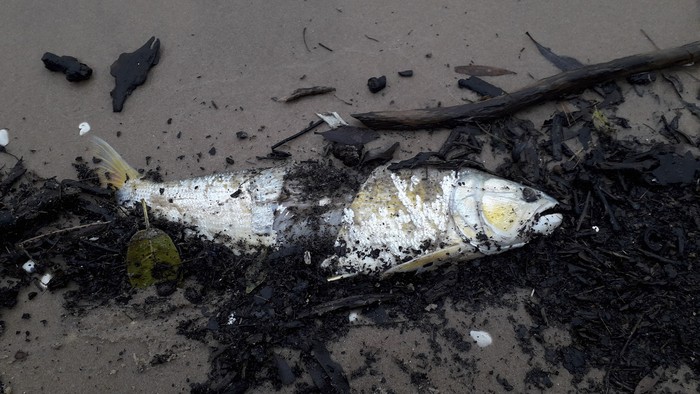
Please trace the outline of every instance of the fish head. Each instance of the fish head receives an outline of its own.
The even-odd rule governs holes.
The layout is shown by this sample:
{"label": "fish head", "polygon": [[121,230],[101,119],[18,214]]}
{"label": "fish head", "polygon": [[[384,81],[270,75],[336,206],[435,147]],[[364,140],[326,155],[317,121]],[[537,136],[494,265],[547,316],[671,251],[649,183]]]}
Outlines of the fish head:
{"label": "fish head", "polygon": [[479,171],[468,169],[459,172],[450,203],[450,208],[453,220],[464,241],[474,246],[483,254],[494,254],[509,249],[523,246],[535,236],[551,234],[562,222],[564,216],[554,211],[558,204],[555,199],[541,191]]}

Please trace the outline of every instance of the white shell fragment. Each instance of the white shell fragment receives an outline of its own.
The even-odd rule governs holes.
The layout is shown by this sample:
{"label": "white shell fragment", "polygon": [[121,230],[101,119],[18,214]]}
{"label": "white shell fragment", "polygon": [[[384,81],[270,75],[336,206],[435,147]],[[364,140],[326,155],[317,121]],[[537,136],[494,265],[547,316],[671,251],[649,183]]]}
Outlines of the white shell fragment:
{"label": "white shell fragment", "polygon": [[48,273],[45,273],[40,279],[40,284],[43,289],[45,289],[48,287],[49,283],[52,279],[53,278],[52,274]]}
{"label": "white shell fragment", "polygon": [[0,129],[0,146],[4,146],[8,145],[9,141],[9,133],[7,129]]}
{"label": "white shell fragment", "polygon": [[36,272],[36,265],[34,261],[33,260],[29,260],[25,263],[24,263],[22,267],[26,272],[31,274],[32,273]]}
{"label": "white shell fragment", "polygon": [[492,344],[492,338],[488,332],[484,331],[478,331],[472,330],[471,332],[470,330],[470,335],[479,347],[483,348],[488,346]]}
{"label": "white shell fragment", "polygon": [[87,122],[83,122],[79,124],[79,135],[81,136],[87,133],[91,130],[91,127],[89,123]]}
{"label": "white shell fragment", "polygon": [[357,312],[350,312],[348,316],[348,321],[351,323],[355,323],[359,318],[359,316]]}
{"label": "white shell fragment", "polygon": [[337,112],[325,112],[323,113],[317,113],[318,118],[319,117],[333,129],[337,128],[341,126],[346,126],[349,124],[343,120]]}

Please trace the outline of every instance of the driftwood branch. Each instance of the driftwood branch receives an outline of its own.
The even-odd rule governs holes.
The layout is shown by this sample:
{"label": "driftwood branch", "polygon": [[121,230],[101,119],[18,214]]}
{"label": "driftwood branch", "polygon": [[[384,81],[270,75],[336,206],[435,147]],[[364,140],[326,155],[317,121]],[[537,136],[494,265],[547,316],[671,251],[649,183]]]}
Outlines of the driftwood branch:
{"label": "driftwood branch", "polygon": [[512,93],[478,102],[448,107],[395,111],[371,112],[351,115],[368,127],[376,129],[387,129],[404,130],[449,127],[456,126],[470,121],[494,119],[508,115],[524,108],[570,94],[609,80],[625,77],[633,74],[693,63],[700,58],[700,40],[679,47],[643,54],[630,56],[565,72],[543,79],[532,85]]}

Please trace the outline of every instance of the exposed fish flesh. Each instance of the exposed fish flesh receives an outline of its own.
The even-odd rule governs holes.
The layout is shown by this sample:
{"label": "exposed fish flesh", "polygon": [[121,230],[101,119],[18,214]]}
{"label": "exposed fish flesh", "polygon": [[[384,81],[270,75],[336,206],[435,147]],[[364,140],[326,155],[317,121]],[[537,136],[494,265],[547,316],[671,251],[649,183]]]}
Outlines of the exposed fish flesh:
{"label": "exposed fish flesh", "polygon": [[385,166],[375,169],[357,190],[350,182],[332,190],[310,191],[304,184],[310,179],[298,176],[304,166],[279,167],[257,170],[247,170],[161,183],[143,179],[104,141],[95,137],[96,157],[101,159],[98,170],[103,185],[115,186],[118,203],[128,206],[145,201],[154,215],[196,227],[198,234],[225,244],[237,253],[251,253],[265,249],[277,249],[290,244],[303,244],[319,237],[335,238],[335,254],[325,259],[322,265],[331,269],[337,278],[360,274],[382,274],[429,269],[442,263],[467,260],[498,253],[524,245],[536,235],[549,235],[562,223],[562,215],[553,211],[558,201],[542,192],[474,169],[447,170],[431,168],[391,171]]}

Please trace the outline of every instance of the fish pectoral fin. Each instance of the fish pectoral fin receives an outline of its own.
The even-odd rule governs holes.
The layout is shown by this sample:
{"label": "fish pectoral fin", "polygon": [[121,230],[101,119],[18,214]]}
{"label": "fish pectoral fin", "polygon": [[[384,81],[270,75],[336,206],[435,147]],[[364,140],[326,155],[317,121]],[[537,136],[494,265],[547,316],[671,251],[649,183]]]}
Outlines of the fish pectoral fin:
{"label": "fish pectoral fin", "polygon": [[326,278],[327,282],[331,282],[340,280],[357,276],[357,273],[342,273],[344,274],[340,274],[330,277]]}
{"label": "fish pectoral fin", "polygon": [[461,255],[465,245],[457,245],[438,250],[393,267],[383,272],[381,276],[382,279],[396,273],[399,273],[415,271],[422,271],[431,269],[443,263],[453,260],[456,255]]}
{"label": "fish pectoral fin", "polygon": [[[332,266],[337,268],[339,263],[340,257],[336,255],[334,255],[327,258],[321,263],[321,267],[324,268],[330,267]],[[335,275],[326,278],[327,282],[331,282],[336,281],[347,278],[353,277],[357,275],[357,272],[354,273],[340,272]]]}

